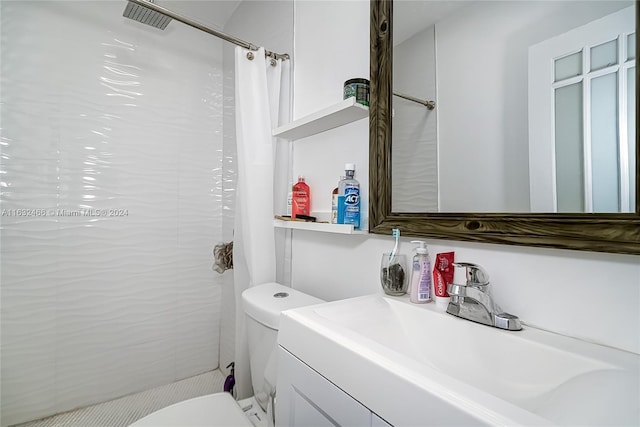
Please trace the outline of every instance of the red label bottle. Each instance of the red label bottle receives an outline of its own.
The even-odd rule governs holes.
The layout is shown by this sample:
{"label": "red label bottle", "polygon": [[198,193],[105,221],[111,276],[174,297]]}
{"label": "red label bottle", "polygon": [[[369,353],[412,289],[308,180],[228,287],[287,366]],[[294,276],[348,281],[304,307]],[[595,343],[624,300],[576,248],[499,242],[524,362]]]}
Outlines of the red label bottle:
{"label": "red label bottle", "polygon": [[304,215],[311,216],[311,203],[310,190],[308,185],[305,181],[304,176],[299,176],[298,182],[293,185],[292,192],[292,218],[296,218],[297,215]]}

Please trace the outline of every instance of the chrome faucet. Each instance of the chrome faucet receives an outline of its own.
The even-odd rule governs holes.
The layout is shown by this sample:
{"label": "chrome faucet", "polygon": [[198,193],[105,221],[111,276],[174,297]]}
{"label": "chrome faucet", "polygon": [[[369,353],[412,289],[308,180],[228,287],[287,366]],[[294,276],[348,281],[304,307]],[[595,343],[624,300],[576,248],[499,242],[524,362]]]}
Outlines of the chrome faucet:
{"label": "chrome faucet", "polygon": [[466,268],[466,285],[452,284],[448,284],[447,291],[451,298],[446,311],[450,314],[479,323],[503,329],[512,330],[516,331],[522,329],[521,323],[518,317],[501,311],[499,307],[495,304],[491,295],[490,285],[488,275],[479,265],[463,262],[452,263],[455,267]]}

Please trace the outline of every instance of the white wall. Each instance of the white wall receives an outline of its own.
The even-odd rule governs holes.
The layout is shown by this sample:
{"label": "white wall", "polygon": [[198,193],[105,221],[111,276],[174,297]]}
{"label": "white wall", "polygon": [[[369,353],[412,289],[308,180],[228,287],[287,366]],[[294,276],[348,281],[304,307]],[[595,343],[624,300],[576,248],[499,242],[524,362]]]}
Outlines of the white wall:
{"label": "white wall", "polygon": [[[640,257],[584,252],[469,243],[439,240],[428,240],[431,254],[451,250],[456,251],[456,260],[475,262],[484,266],[491,275],[496,299],[503,309],[519,316],[528,324],[635,352],[640,353]],[[297,1],[296,5],[295,71],[294,103],[296,116],[310,113],[340,100],[342,84],[348,78],[368,75],[369,1],[343,2]],[[294,230],[293,244],[292,282],[294,287],[324,299],[332,300],[371,293],[381,292],[378,275],[381,254],[392,247],[391,237],[333,235]],[[310,178],[315,206],[328,207],[330,190],[334,185],[343,158],[358,163],[358,178],[367,184],[362,167],[367,167],[368,145],[368,124],[366,120],[294,143],[294,173],[303,172]],[[400,251],[410,255],[412,245],[404,237]],[[465,62],[472,67],[477,62],[470,56]],[[498,103],[500,110],[506,107]]]}
{"label": "white wall", "polygon": [[1,216],[2,338],[2,426],[8,425],[103,401],[207,371],[218,367],[220,276],[212,271],[212,247],[221,241],[222,187],[222,86],[221,41],[174,22],[164,32],[121,17],[126,2],[2,1],[2,212],[20,208],[126,209],[127,217]]}
{"label": "white wall", "polygon": [[[342,101],[344,81],[353,78],[368,78],[369,74],[369,4],[367,0],[345,2],[297,1],[295,9],[295,33],[293,118],[296,119]],[[313,212],[330,212],[332,192],[344,171],[344,163],[356,163],[355,178],[361,183],[361,212],[368,212],[368,120],[364,119],[354,123],[310,137],[293,142],[293,176],[304,175],[311,190]],[[366,214],[361,221],[361,228],[368,229]]]}

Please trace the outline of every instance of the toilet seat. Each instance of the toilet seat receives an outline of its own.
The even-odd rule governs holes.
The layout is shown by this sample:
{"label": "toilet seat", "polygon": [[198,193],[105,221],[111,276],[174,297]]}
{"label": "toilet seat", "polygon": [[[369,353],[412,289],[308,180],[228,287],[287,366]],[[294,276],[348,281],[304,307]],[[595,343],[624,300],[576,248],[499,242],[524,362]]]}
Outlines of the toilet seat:
{"label": "toilet seat", "polygon": [[171,405],[148,415],[132,424],[128,427],[159,427],[163,426],[198,427],[206,426],[211,427],[253,427],[253,425],[245,415],[232,396],[227,392],[207,395],[191,399]]}

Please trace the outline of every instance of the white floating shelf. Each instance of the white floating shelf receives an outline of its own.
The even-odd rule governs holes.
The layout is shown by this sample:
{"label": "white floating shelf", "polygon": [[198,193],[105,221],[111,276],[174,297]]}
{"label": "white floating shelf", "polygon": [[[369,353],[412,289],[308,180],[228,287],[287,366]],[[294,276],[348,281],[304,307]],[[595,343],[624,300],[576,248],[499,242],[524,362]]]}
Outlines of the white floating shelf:
{"label": "white floating shelf", "polygon": [[272,132],[272,136],[289,139],[299,139],[313,135],[368,117],[369,113],[369,108],[356,102],[356,97],[350,97],[338,103],[275,129]]}
{"label": "white floating shelf", "polygon": [[335,224],[315,222],[291,221],[279,220],[275,219],[274,222],[274,227],[278,228],[282,228],[302,230],[321,232],[339,234],[369,234],[365,231],[354,229],[353,225],[347,224]]}

